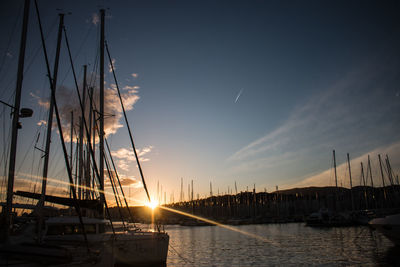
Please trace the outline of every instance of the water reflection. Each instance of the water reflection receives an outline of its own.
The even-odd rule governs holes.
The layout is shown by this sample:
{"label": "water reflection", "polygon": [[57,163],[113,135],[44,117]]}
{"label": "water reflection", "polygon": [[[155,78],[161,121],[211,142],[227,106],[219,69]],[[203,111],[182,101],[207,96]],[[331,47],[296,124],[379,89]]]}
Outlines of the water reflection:
{"label": "water reflection", "polygon": [[[237,226],[238,230],[248,232],[261,238],[253,238],[238,232],[214,226],[192,227],[170,226],[166,228],[170,236],[170,245],[174,248],[169,251],[167,263],[167,267],[176,266],[259,266],[282,265],[330,265],[334,266],[341,265],[361,265],[365,266],[394,265],[400,266],[398,258],[400,248],[395,248],[391,242],[377,232],[373,232],[367,227],[325,228],[311,228],[299,223],[289,224],[253,225]],[[262,238],[274,241],[265,243]]]}

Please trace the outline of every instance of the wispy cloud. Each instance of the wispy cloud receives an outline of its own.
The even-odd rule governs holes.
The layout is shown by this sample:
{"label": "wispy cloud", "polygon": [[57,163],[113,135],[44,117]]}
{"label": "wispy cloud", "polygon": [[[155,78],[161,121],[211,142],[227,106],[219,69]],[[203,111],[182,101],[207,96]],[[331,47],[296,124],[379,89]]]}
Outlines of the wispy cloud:
{"label": "wispy cloud", "polygon": [[130,75],[134,78],[137,78],[138,76],[138,74],[137,73],[133,73]]}
{"label": "wispy cloud", "polygon": [[97,25],[100,21],[100,19],[97,13],[93,13],[92,16],[91,20],[92,24]]}
{"label": "wispy cloud", "polygon": [[131,151],[125,148],[120,148],[120,149],[116,151],[112,151],[112,156],[116,158],[123,159],[128,159],[132,157],[134,157],[134,155],[133,151]]}
{"label": "wispy cloud", "polygon": [[113,67],[115,72],[116,68],[115,64],[116,60],[114,59],[112,59],[112,66],[110,62],[108,65],[109,70],[108,68],[109,74],[110,72],[111,74]]}
{"label": "wispy cloud", "polygon": [[[126,171],[129,171],[129,169],[136,160],[135,156],[132,150],[129,150],[125,148],[121,148],[116,151],[112,151],[112,156],[117,159],[118,164],[117,162],[119,168]],[[148,146],[141,149],[136,149],[140,162],[145,162],[149,161],[149,158],[145,156],[152,151],[153,147],[152,146]]]}
{"label": "wispy cloud", "polygon": [[[104,120],[104,129],[106,136],[116,133],[123,126],[120,121],[122,117],[122,110],[119,98],[116,92],[115,84],[106,85],[104,93],[105,114],[108,115],[106,120]],[[74,113],[75,128],[78,124],[78,119],[81,113],[81,110],[75,88],[73,89],[62,86],[57,89],[56,94],[58,106],[60,111],[61,118],[63,125],[66,129],[70,129],[71,111]],[[121,94],[126,112],[133,109],[134,105],[140,98],[138,94],[138,90],[127,90]],[[37,97],[39,105],[49,104],[48,100],[44,100]],[[97,104],[99,100],[99,95],[98,90],[95,90],[94,96],[94,100]],[[64,137],[66,141],[70,141],[69,131],[64,131]],[[86,108],[85,115],[86,121],[88,121],[89,110]]]}
{"label": "wispy cloud", "polygon": [[[391,166],[400,166],[400,141],[386,146],[377,148],[358,157],[350,160],[350,164],[352,172],[352,182],[353,186],[363,185],[361,174],[361,161],[363,164],[364,172],[364,176],[367,185],[371,185],[371,178],[367,173],[367,164],[368,156],[370,154],[372,175],[374,186],[382,186],[382,176],[380,170],[380,166],[378,158],[378,154],[381,154],[382,163],[382,167],[384,171],[385,186],[389,184],[385,159],[386,155],[388,155]],[[298,182],[289,186],[291,187],[322,186],[331,186],[335,185],[334,174],[332,169],[328,169],[305,178]],[[347,161],[337,166],[338,186],[350,187],[350,176]],[[399,169],[398,167],[394,169],[394,173],[398,173]]]}
{"label": "wispy cloud", "polygon": [[[303,176],[321,169],[321,159],[320,154],[329,154],[332,149],[343,150],[357,156],[394,142],[400,139],[400,119],[397,115],[400,109],[400,103],[393,97],[395,81],[395,75],[388,74],[385,69],[378,70],[371,68],[367,68],[351,73],[334,84],[326,87],[300,105],[294,108],[290,116],[278,127],[235,152],[227,159],[227,163],[232,165],[231,169],[240,172],[262,172],[270,176],[291,179],[295,177]],[[301,166],[307,164],[308,170]]]}
{"label": "wispy cloud", "polygon": [[[118,177],[122,186],[124,187],[127,186],[135,188],[141,188],[142,186],[142,182],[137,180],[135,177],[130,177],[120,173],[118,173]],[[107,178],[106,181],[105,186],[111,188],[111,183],[107,173],[108,180]],[[116,177],[114,172],[110,172],[114,179],[116,178]]]}
{"label": "wispy cloud", "polygon": [[121,159],[117,161],[117,164],[118,168],[124,171],[129,171],[129,169],[130,165],[129,165],[127,160],[123,159]]}
{"label": "wispy cloud", "polygon": [[[135,157],[134,152],[125,148],[121,148],[116,151],[112,151],[112,155],[116,158],[120,159],[124,159],[128,160],[135,161]],[[141,149],[136,149],[136,151],[138,155],[140,160],[144,160],[144,156],[152,151],[153,147],[154,146],[148,146]]]}
{"label": "wispy cloud", "polygon": [[38,96],[32,92],[30,92],[30,96],[32,96],[35,100],[36,98],[38,105],[39,103],[39,106],[46,108],[44,109],[49,109],[50,105],[50,103],[49,99],[45,98],[40,98],[42,97]]}
{"label": "wispy cloud", "polygon": [[141,88],[138,86],[124,86],[123,89],[126,90],[130,91],[131,93],[134,92],[132,93],[137,93],[137,90]]}

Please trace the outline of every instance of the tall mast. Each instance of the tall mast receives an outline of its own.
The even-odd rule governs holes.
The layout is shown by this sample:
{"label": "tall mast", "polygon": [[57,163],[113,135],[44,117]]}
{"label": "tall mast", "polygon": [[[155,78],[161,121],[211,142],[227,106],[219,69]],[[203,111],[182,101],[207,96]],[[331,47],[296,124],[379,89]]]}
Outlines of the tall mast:
{"label": "tall mast", "polygon": [[371,185],[373,189],[374,187],[372,173],[370,160],[370,156],[368,154],[368,160],[367,173],[368,175],[368,168],[369,170],[370,177],[371,181]]}
{"label": "tall mast", "polygon": [[[93,88],[94,87],[90,87],[89,96],[89,115],[88,113],[89,121],[89,131],[87,135],[87,139],[88,139],[87,143],[88,147],[91,143],[91,139],[92,111]],[[91,188],[91,184],[90,165],[90,150],[89,148],[87,149],[86,176],[86,186],[89,188]],[[91,190],[86,189],[86,199],[89,199]]]}
{"label": "tall mast", "polygon": [[78,193],[78,198],[81,199],[83,198],[83,193],[84,191],[82,185],[84,184],[83,179],[84,181],[83,175],[84,171],[83,150],[83,127],[84,129],[83,122],[83,118],[85,115],[85,108],[86,88],[86,77],[87,65],[84,65],[84,75],[82,88],[83,94],[82,100],[83,104],[83,108],[80,121],[79,144],[79,177],[78,182],[79,180]]}
{"label": "tall mast", "polygon": [[27,32],[29,13],[29,6],[30,2],[29,0],[25,0],[24,7],[24,15],[19,54],[19,59],[18,66],[16,87],[14,105],[12,127],[12,135],[10,151],[9,169],[8,176],[7,196],[6,201],[6,208],[4,212],[5,219],[4,236],[7,241],[9,237],[9,230],[11,223],[11,218],[13,191],[14,184],[15,166],[16,155],[17,145],[17,138],[19,126],[19,118],[20,106],[22,83],[23,79],[24,63],[26,43]]}
{"label": "tall mast", "polygon": [[372,192],[372,198],[374,207],[377,208],[377,203],[375,197],[375,191],[373,182],[372,169],[370,161],[370,157],[368,154],[368,158],[367,173],[367,177],[368,175],[368,170],[369,172],[371,182]]}
{"label": "tall mast", "polygon": [[[44,158],[43,173],[42,186],[41,197],[39,203],[39,208],[42,208],[44,204],[46,189],[48,170],[49,158],[51,139],[52,125],[54,109],[54,104],[52,96],[51,98],[49,110],[49,115],[47,123],[47,130],[45,150]],[[59,60],[62,36],[62,29],[64,22],[64,14],[59,14],[59,24],[57,42],[55,61],[54,65],[53,74],[53,87],[55,91],[57,84],[57,80]],[[52,91],[51,93],[56,93]]]}
{"label": "tall mast", "polygon": [[[100,172],[100,190],[104,193],[104,43],[105,39],[104,34],[105,10],[101,8],[100,12],[101,18],[101,24],[100,47],[100,115],[99,113],[100,119],[99,150],[100,160],[99,164]],[[104,194],[100,194],[101,200],[100,198],[101,206],[101,216],[103,216],[103,210],[105,199]]]}
{"label": "tall mast", "polygon": [[[51,100],[49,110],[49,115],[47,125],[47,131],[46,140],[44,164],[43,170],[42,191],[42,195],[39,204],[40,207],[42,207],[44,203],[44,197],[46,192],[46,188],[48,169],[49,158],[50,146],[51,135],[53,115],[54,109],[54,104],[51,97]],[[56,89],[59,59],[62,35],[62,30],[64,18],[64,14],[59,14],[60,17],[58,33],[57,45],[55,61],[53,73],[53,85],[54,89]]]}
{"label": "tall mast", "polygon": [[161,205],[160,200],[160,196],[159,185],[159,181],[157,181],[157,197],[156,198],[159,204],[160,203]]}
{"label": "tall mast", "polygon": [[190,183],[188,183],[188,202],[190,202]]}
{"label": "tall mast", "polygon": [[335,191],[335,199],[334,208],[335,212],[337,210],[338,200],[338,187],[337,176],[336,163],[335,150],[333,150],[334,169],[335,181],[336,190]]}
{"label": "tall mast", "polygon": [[392,187],[394,184],[393,174],[392,170],[389,160],[388,155],[386,155],[386,159],[385,160],[387,168],[387,170],[389,181]]}
{"label": "tall mast", "polygon": [[386,190],[385,186],[386,187],[384,179],[384,177],[382,165],[381,158],[380,154],[378,154],[378,156],[380,167],[382,181],[383,189],[384,197],[384,201],[386,201],[387,197]]}
{"label": "tall mast", "polygon": [[[73,111],[71,111],[71,121],[70,138],[70,161],[71,171],[73,168]],[[72,193],[70,189],[70,191],[70,197],[72,197],[71,195]]]}
{"label": "tall mast", "polygon": [[180,197],[180,202],[182,203],[184,201],[183,194],[183,179],[181,176],[181,182]]}
{"label": "tall mast", "polygon": [[[92,128],[93,130],[92,135],[93,143],[92,141],[93,147],[92,145],[93,156],[93,160],[95,160],[96,150],[96,133],[97,127],[96,116],[96,112],[94,109],[93,112],[92,117],[93,115],[92,122]],[[92,177],[91,181],[94,185],[94,181],[96,173],[95,168],[92,168]],[[94,198],[94,191],[92,191],[92,198]],[[92,89],[91,93],[93,97],[93,90]]]}
{"label": "tall mast", "polygon": [[45,42],[43,30],[41,23],[38,5],[36,0],[35,1],[35,7],[38,20],[43,51],[46,65],[47,75],[52,93],[51,92],[52,100],[54,103],[54,107],[57,123],[63,153],[67,171],[72,193],[76,211],[78,213],[80,224],[82,228],[82,231],[88,252],[89,252],[88,242],[83,221],[79,204],[77,200],[75,189],[73,182],[71,170],[69,163],[68,158],[67,152],[64,140],[63,132],[60,117],[59,112],[56,101],[54,85],[51,74]]}
{"label": "tall mast", "polygon": [[354,200],[353,196],[352,181],[351,168],[350,164],[349,153],[347,153],[348,166],[349,170],[350,187],[351,198],[352,210],[354,210]]}
{"label": "tall mast", "polygon": [[195,207],[194,206],[194,197],[193,192],[194,194],[193,189],[193,180],[191,180],[191,200],[192,210],[192,214],[194,214]]}
{"label": "tall mast", "polygon": [[77,173],[76,182],[77,188],[78,194],[77,192],[78,199],[82,199],[81,198],[82,173],[83,169],[82,171],[83,160],[82,156],[83,152],[83,120],[81,116],[79,118],[79,134],[77,146],[78,153],[77,160]]}
{"label": "tall mast", "polygon": [[368,202],[367,193],[366,186],[366,182],[364,174],[363,164],[361,161],[361,176],[364,187],[364,195],[366,207],[367,210],[368,208]]}
{"label": "tall mast", "polygon": [[333,150],[333,153],[334,167],[335,183],[336,189],[338,188],[337,175],[336,167],[336,163],[335,150]]}
{"label": "tall mast", "polygon": [[[46,189],[48,172],[49,158],[51,140],[52,124],[53,119],[54,107],[53,97],[51,97],[50,105],[49,110],[49,115],[47,123],[47,129],[45,151],[44,157],[43,174],[41,196],[38,204],[39,222],[38,233],[39,231],[39,240],[41,239],[41,235],[43,219],[42,210],[45,200]],[[54,94],[56,89],[57,84],[57,80],[59,60],[62,36],[62,30],[64,22],[64,14],[60,13],[59,16],[59,24],[57,41],[55,61],[54,65],[53,74],[53,86],[54,90],[51,90],[51,94]]]}

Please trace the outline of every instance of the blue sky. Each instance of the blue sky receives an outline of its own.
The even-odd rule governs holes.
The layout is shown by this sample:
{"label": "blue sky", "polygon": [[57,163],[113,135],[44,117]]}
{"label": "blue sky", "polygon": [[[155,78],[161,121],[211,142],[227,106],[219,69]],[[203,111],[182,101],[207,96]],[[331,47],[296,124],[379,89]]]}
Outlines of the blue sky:
{"label": "blue sky", "polygon": [[[94,70],[99,27],[95,20],[100,6],[107,8],[106,37],[110,47],[120,85],[130,106],[128,114],[137,146],[142,155],[144,171],[151,191],[155,194],[158,180],[167,194],[167,201],[173,192],[176,201],[179,197],[181,176],[185,183],[184,190],[187,197],[187,182],[194,180],[194,191],[202,196],[209,194],[209,182],[213,182],[213,191],[227,192],[237,182],[239,191],[255,184],[258,191],[297,186],[322,185],[333,185],[330,169],[332,165],[332,150],[336,148],[338,165],[345,163],[347,151],[351,156],[355,179],[359,179],[360,164],[370,152],[373,162],[374,170],[378,171],[377,154],[388,154],[395,170],[399,170],[400,74],[400,37],[399,4],[394,1],[132,1],[90,1],[80,2],[62,1],[39,1],[50,57],[54,58],[58,8],[71,13],[65,20],[80,82],[82,78],[82,64],[90,64],[89,69]],[[21,173],[38,175],[39,152],[31,149],[37,132],[41,132],[40,144],[43,138],[45,127],[36,125],[41,120],[46,120],[46,108],[37,103],[45,102],[49,94],[42,51],[36,52],[40,45],[36,16],[31,9],[27,53],[27,70],[25,76],[22,102],[36,111],[33,119],[23,121],[19,149],[22,158],[28,148],[26,160],[20,159]],[[23,1],[3,1],[0,6],[3,31],[0,41],[0,60],[5,54],[0,74],[1,100],[12,102],[21,21],[16,23]],[[127,133],[120,118],[120,110],[115,104],[111,75],[106,73],[106,83],[110,97],[109,113],[117,115],[107,122],[114,131],[109,137],[119,169],[126,179],[140,179],[129,151],[130,147]],[[60,89],[59,98],[66,115],[73,96],[73,84],[64,46],[59,78]],[[53,137],[53,168],[50,175],[65,179],[57,134]],[[138,182],[129,190],[139,199],[143,198],[143,191]],[[343,186],[349,186],[343,164],[338,172]],[[7,126],[9,116],[1,115]],[[2,131],[2,146],[6,147]],[[70,123],[65,121],[65,129]]]}

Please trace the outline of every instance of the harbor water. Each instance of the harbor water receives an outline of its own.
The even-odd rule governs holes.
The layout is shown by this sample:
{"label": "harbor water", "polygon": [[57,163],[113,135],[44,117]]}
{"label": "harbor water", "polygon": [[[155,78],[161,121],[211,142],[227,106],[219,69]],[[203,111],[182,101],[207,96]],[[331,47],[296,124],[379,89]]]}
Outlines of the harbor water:
{"label": "harbor water", "polygon": [[366,226],[334,228],[318,228],[308,227],[303,223],[291,223],[287,224],[275,224],[228,226],[233,229],[228,229],[218,226],[199,226],[193,227],[173,225],[164,228],[170,236],[170,245],[167,262],[167,267],[180,266],[306,266],[312,265],[317,266],[400,266],[400,248],[394,246],[394,244],[382,235]]}

